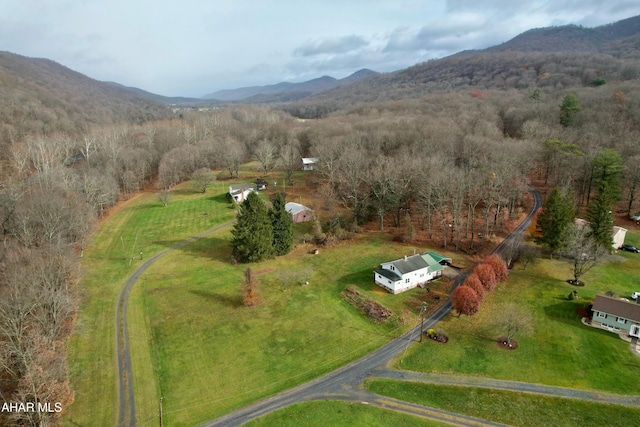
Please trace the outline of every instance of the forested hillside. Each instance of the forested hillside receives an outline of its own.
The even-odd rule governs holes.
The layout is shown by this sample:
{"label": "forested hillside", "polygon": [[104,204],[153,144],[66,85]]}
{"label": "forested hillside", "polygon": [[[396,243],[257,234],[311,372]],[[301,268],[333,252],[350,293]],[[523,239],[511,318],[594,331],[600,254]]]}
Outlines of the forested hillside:
{"label": "forested hillside", "polygon": [[99,82],[47,59],[28,58],[8,52],[0,52],[0,145],[23,139],[26,134],[50,135],[56,132],[63,132],[69,134],[78,134],[97,124],[108,124],[126,122],[137,123],[169,117],[170,111],[165,105],[134,94],[126,90],[107,83]]}
{"label": "forested hillside", "polygon": [[466,51],[444,58],[421,63],[400,71],[369,77],[339,90],[331,90],[282,107],[297,117],[310,118],[321,117],[358,102],[374,102],[423,97],[429,94],[471,89],[524,89],[536,87],[552,90],[562,90],[567,88],[589,86],[598,78],[615,81],[637,80],[640,76],[640,17],[634,17],[616,23],[595,28],[586,28],[575,26],[554,27],[530,30],[503,44],[480,51]]}
{"label": "forested hillside", "polygon": [[[310,176],[323,204],[316,207],[322,228],[316,232],[318,243],[329,243],[369,227],[389,231],[400,240],[412,242],[414,230],[423,230],[430,244],[468,251],[492,242],[520,212],[531,177],[574,191],[576,206],[583,208],[594,200],[602,170],[610,164],[622,170],[618,205],[632,211],[637,209],[636,192],[640,177],[640,75],[637,39],[625,38],[607,52],[468,52],[385,75],[371,77],[304,102],[268,106],[233,106],[206,112],[185,111],[179,118],[169,118],[166,108],[108,84],[101,84],[47,60],[31,60],[6,53],[0,54],[2,157],[0,172],[0,221],[4,238],[0,251],[0,394],[5,400],[63,402],[65,406],[73,402],[73,384],[69,383],[64,351],[81,301],[81,280],[78,261],[96,219],[117,202],[145,188],[167,191],[202,168],[223,169],[230,176],[237,176],[239,164],[256,159],[266,173],[288,175],[300,166],[300,156],[319,158],[318,170]],[[58,417],[57,413],[12,414],[0,417]],[[42,422],[46,420],[0,419],[0,424]],[[315,120],[298,120],[288,113]]]}

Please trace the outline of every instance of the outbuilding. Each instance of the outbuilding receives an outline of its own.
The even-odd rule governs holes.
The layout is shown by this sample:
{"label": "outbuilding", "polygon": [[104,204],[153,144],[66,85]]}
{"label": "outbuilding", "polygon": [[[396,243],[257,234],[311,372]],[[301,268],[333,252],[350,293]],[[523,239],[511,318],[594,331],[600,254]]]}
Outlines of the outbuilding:
{"label": "outbuilding", "polygon": [[296,203],[292,202],[285,203],[285,210],[291,215],[293,222],[298,223],[309,221],[315,219],[315,214],[313,210],[301,204]]}

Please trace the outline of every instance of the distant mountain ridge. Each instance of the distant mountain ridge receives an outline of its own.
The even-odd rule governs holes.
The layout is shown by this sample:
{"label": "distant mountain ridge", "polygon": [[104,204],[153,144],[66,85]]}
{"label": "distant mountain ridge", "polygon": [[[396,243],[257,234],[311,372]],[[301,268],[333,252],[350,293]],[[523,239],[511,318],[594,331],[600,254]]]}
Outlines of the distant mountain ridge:
{"label": "distant mountain ridge", "polygon": [[483,50],[487,52],[496,52],[512,50],[522,52],[535,52],[582,51],[595,52],[607,47],[612,42],[640,34],[640,16],[636,16],[613,23],[591,28],[574,25],[568,25],[553,27],[536,28],[526,31],[506,42]]}
{"label": "distant mountain ridge", "polygon": [[378,74],[374,71],[367,69],[362,69],[340,80],[330,76],[324,76],[300,83],[282,82],[271,85],[245,87],[234,89],[221,90],[205,95],[202,99],[224,101],[237,101],[253,99],[265,101],[271,97],[282,99],[283,98],[303,98],[310,95],[323,92],[343,85],[352,83],[366,77]]}
{"label": "distant mountain ridge", "polygon": [[193,106],[209,106],[215,102],[215,100],[204,100],[199,98],[183,97],[169,97],[152,93],[139,88],[133,87],[125,86],[116,82],[103,82],[133,93],[142,97],[156,101],[165,104],[180,106],[184,105]]}

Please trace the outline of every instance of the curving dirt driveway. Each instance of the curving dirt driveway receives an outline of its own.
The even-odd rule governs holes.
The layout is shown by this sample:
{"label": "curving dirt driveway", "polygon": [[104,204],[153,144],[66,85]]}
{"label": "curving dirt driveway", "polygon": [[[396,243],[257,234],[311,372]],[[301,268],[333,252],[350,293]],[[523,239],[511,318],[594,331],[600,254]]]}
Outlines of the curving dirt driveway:
{"label": "curving dirt driveway", "polygon": [[118,426],[136,426],[135,397],[133,387],[133,379],[130,356],[127,320],[127,314],[128,296],[134,284],[147,269],[159,259],[171,252],[181,248],[199,239],[235,223],[234,219],[183,241],[153,256],[140,265],[125,282],[120,291],[117,302],[115,322],[116,332],[116,348],[118,372]]}

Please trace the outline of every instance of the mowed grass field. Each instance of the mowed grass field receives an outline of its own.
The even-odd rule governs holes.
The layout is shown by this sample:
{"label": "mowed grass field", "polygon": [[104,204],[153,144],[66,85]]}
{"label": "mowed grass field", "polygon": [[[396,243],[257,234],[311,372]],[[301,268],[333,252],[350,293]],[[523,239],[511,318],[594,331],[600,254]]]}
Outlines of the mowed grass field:
{"label": "mowed grass field", "polygon": [[[450,316],[439,325],[449,334],[449,344],[443,345],[432,342],[412,346],[402,360],[395,360],[395,367],[416,371],[464,374],[626,394],[640,395],[640,359],[630,351],[628,342],[623,341],[615,334],[583,325],[577,309],[588,305],[596,294],[612,290],[620,297],[629,297],[632,292],[640,289],[637,280],[640,264],[639,254],[621,252],[615,255],[622,258],[596,267],[584,277],[585,287],[575,287],[565,282],[572,277],[569,263],[564,261],[543,259],[537,265],[529,265],[524,271],[518,264],[511,272],[508,281],[502,284],[482,302],[478,313],[470,317]],[[495,325],[494,315],[499,311],[501,304],[515,302],[532,316],[534,331],[530,335],[516,337],[519,347],[512,352],[497,347],[496,339],[503,334]],[[574,290],[578,290],[579,300],[569,301],[566,296]],[[637,243],[638,236],[628,234],[627,242]]]}
{"label": "mowed grass field", "polygon": [[300,403],[279,411],[269,414],[247,423],[245,427],[270,427],[274,426],[283,427],[324,427],[328,426],[337,427],[386,427],[390,426],[397,427],[438,427],[451,426],[447,423],[442,423],[365,405],[361,403],[338,401],[312,401]]}
{"label": "mowed grass field", "polygon": [[[149,269],[134,286],[129,299],[129,329],[138,421],[142,426],[158,423],[158,399],[163,398],[164,420],[166,425],[193,425],[215,417],[242,405],[330,371],[369,352],[415,324],[420,300],[419,289],[397,296],[388,294],[374,285],[372,271],[381,261],[412,253],[414,248],[391,243],[386,236],[373,233],[358,236],[352,241],[311,256],[309,246],[301,246],[287,256],[250,266],[259,281],[261,303],[255,308],[243,307],[241,300],[241,281],[246,265],[231,265],[230,226],[166,255]],[[117,389],[115,349],[115,310],[118,293],[127,278],[144,260],[188,238],[232,219],[236,210],[223,198],[229,182],[219,182],[205,194],[195,193],[187,183],[177,187],[168,206],[164,208],[152,193],[144,193],[126,203],[103,222],[85,252],[82,307],[68,353],[72,383],[77,396],[64,417],[62,425],[111,425],[116,421]],[[351,285],[386,306],[404,320],[377,325],[339,298],[340,291]],[[280,279],[280,271],[312,268],[309,286],[291,285],[285,288]],[[308,232],[308,226],[300,226],[300,233]]]}
{"label": "mowed grass field", "polygon": [[519,427],[558,426],[596,426],[625,427],[636,425],[640,417],[640,408],[583,401],[557,397],[550,397],[528,393],[519,393],[471,387],[463,387],[402,382],[390,380],[372,380],[366,385],[370,391],[398,399],[480,418],[491,421]]}
{"label": "mowed grass field", "polygon": [[[321,250],[319,255],[309,254],[309,246],[301,246],[287,256],[250,265],[258,280],[261,302],[256,308],[242,305],[241,286],[246,265],[230,265],[230,229],[200,240],[171,255],[148,271],[136,292],[143,293],[152,335],[154,364],[163,400],[165,421],[169,425],[193,425],[208,420],[263,397],[288,388],[335,369],[373,350],[417,323],[416,297],[420,289],[394,296],[373,286],[373,271],[380,259],[399,257],[408,248],[392,244],[385,237],[376,234],[360,236],[346,245]],[[382,324],[374,323],[341,299],[340,291],[354,284],[359,290],[406,318],[405,325],[395,320]],[[282,270],[313,269],[308,285],[290,285],[285,288],[279,277]]]}
{"label": "mowed grass field", "polygon": [[[118,294],[125,280],[141,264],[140,251],[145,259],[166,249],[175,243],[205,231],[219,224],[233,219],[235,211],[225,201],[221,194],[223,186],[218,182],[216,191],[203,194],[196,193],[185,183],[172,191],[172,201],[164,208],[153,193],[142,193],[129,201],[103,221],[89,243],[82,260],[83,278],[81,286],[82,301],[73,336],[69,345],[68,356],[72,386],[75,391],[75,402],[68,410],[63,420],[63,425],[114,425],[117,403],[115,345],[115,311]],[[130,332],[133,342],[146,333],[138,313],[134,309],[130,314]],[[158,410],[154,401],[153,412]]]}

